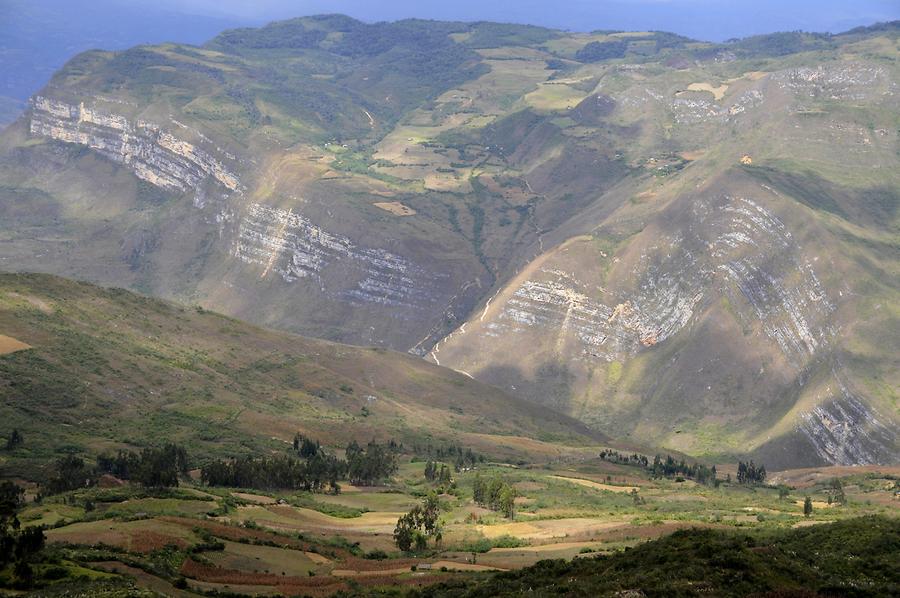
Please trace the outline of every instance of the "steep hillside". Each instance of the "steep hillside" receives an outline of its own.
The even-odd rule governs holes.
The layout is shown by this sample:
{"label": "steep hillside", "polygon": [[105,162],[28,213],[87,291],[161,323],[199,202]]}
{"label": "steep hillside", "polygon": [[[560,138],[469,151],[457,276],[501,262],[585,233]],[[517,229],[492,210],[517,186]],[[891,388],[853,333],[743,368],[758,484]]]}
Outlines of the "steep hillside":
{"label": "steep hillside", "polygon": [[665,33],[566,33],[526,26],[408,21],[368,25],[333,14],[226,32],[202,47],[167,44],[114,53],[88,52],[70,61],[0,140],[0,268],[59,273],[203,305],[250,321],[328,339],[410,351],[576,417],[609,434],[704,455],[754,454],[774,466],[897,462],[899,344],[898,219],[900,192],[898,29],[896,22],[837,36],[787,33],[712,46]]}
{"label": "steep hillside", "polygon": [[[645,67],[604,78],[602,102],[612,124],[646,131],[660,126],[670,153],[645,160],[647,175],[604,196],[615,208],[593,220],[579,214],[564,239],[531,261],[461,327],[432,352],[433,359],[572,414],[601,429],[626,431],[636,438],[655,438],[693,454],[752,451],[772,466],[824,462],[847,464],[897,461],[898,318],[898,207],[900,199],[897,129],[899,110],[896,61],[878,53],[879,48],[896,48],[896,32],[888,38],[854,39],[823,64],[821,54],[803,54],[764,67],[733,59],[681,74]],[[532,348],[523,358],[511,349],[523,346]]]}
{"label": "steep hillside", "polygon": [[282,448],[298,431],[337,448],[352,440],[394,439],[411,445],[460,443],[497,458],[529,456],[549,458],[598,442],[599,437],[570,419],[414,357],[385,350],[350,347],[261,329],[217,314],[150,299],[121,290],[107,290],[46,275],[1,275],[0,280],[0,415],[5,433],[16,427],[26,439],[24,447],[4,463],[7,471],[33,477],[38,466],[67,451],[92,454],[119,447],[156,445],[164,441],[184,442],[201,461],[213,455],[236,455]]}

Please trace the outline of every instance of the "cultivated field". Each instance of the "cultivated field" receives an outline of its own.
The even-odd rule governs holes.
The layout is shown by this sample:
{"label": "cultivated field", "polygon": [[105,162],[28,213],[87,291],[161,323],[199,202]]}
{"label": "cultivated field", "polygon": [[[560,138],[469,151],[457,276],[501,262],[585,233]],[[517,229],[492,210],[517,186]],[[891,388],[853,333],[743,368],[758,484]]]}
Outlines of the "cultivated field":
{"label": "cultivated field", "polygon": [[[72,562],[100,573],[124,576],[143,588],[181,596],[172,584],[184,577],[186,591],[227,591],[244,595],[303,594],[322,596],[356,587],[416,587],[459,576],[478,576],[490,571],[518,569],[547,558],[582,558],[611,553],[688,528],[772,530],[818,525],[865,514],[897,515],[897,468],[825,468],[779,472],[770,477],[778,486],[746,486],[720,480],[717,486],[666,478],[653,478],[643,468],[599,460],[583,460],[550,466],[483,464],[473,471],[454,472],[453,483],[440,497],[443,540],[415,554],[398,552],[392,537],[397,519],[435,485],[423,477],[424,462],[404,462],[390,484],[369,488],[348,486],[338,495],[190,487],[149,493],[127,485],[111,490],[89,489],[47,498],[23,511],[24,525],[49,525],[48,541]],[[497,477],[514,486],[519,495],[512,520],[472,502],[472,485],[476,477]],[[846,499],[844,505],[830,500],[834,478],[840,478]],[[804,517],[803,502],[808,495],[812,500],[813,514]]]}

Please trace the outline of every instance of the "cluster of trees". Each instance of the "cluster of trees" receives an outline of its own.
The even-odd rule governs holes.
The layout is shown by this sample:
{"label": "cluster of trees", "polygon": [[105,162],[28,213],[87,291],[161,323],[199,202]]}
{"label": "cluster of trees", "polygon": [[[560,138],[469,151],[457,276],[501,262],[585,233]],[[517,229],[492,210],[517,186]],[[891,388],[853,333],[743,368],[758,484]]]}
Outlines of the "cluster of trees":
{"label": "cluster of trees", "polygon": [[161,488],[178,486],[179,480],[179,475],[186,475],[189,468],[189,462],[187,452],[183,447],[170,443],[161,448],[145,448],[139,453],[121,450],[115,455],[102,454],[97,458],[97,469],[103,473],[108,473],[122,479],[135,481],[148,488]]}
{"label": "cluster of trees", "polygon": [[55,494],[92,486],[97,482],[97,469],[88,466],[81,458],[72,455],[68,455],[58,459],[54,463],[52,476],[44,488],[50,494]]}
{"label": "cluster of trees", "polygon": [[803,52],[833,48],[834,43],[829,34],[809,33],[795,31],[791,32],[781,32],[754,36],[736,40],[728,40],[725,47],[736,50],[748,57],[778,57]]}
{"label": "cluster of trees", "polygon": [[652,464],[648,468],[654,477],[675,477],[680,476],[693,479],[697,482],[703,484],[715,484],[717,474],[715,464],[711,468],[699,463],[687,464],[683,458],[677,462],[668,454],[664,460],[658,455],[656,455]]}
{"label": "cluster of trees", "polygon": [[587,44],[575,53],[575,59],[581,62],[596,62],[604,60],[620,58],[624,57],[628,49],[628,42],[624,40],[605,41],[604,42],[594,41]]}
{"label": "cluster of trees", "polygon": [[315,456],[321,449],[320,443],[316,440],[309,438],[297,433],[293,440],[293,450],[297,452],[302,458],[309,458]]}
{"label": "cluster of trees", "polygon": [[424,477],[429,481],[434,482],[438,482],[442,484],[449,484],[452,480],[450,469],[446,464],[439,463],[432,461],[427,461],[424,472]]}
{"label": "cluster of trees", "polygon": [[406,552],[414,548],[418,551],[426,550],[429,538],[434,538],[436,545],[440,545],[442,538],[442,528],[438,520],[440,512],[440,505],[437,495],[432,492],[424,500],[421,504],[414,507],[410,511],[399,518],[393,534],[396,543],[399,549]]}
{"label": "cluster of trees", "polygon": [[42,527],[32,526],[22,529],[17,514],[24,502],[24,492],[22,488],[10,481],[0,482],[0,571],[12,563],[16,586],[24,588],[29,586],[33,577],[33,573],[30,564],[43,547],[45,542],[45,538]]}
{"label": "cluster of trees", "polygon": [[204,466],[201,470],[201,481],[207,485],[245,488],[302,490],[311,491],[321,491],[327,487],[336,494],[340,489],[337,481],[346,476],[347,463],[320,450],[313,456],[303,459],[290,455],[254,458],[249,456],[231,460],[216,460]]}
{"label": "cluster of trees", "polygon": [[476,504],[492,510],[501,512],[506,517],[512,519],[515,515],[515,503],[518,493],[515,487],[496,476],[488,480],[483,479],[480,474],[476,474],[473,484],[473,499]]}
{"label": "cluster of trees", "polygon": [[647,456],[636,453],[626,454],[610,449],[604,449],[599,453],[599,457],[604,460],[610,462],[628,465],[633,465],[646,468],[650,465]]}
{"label": "cluster of trees", "polygon": [[294,454],[281,455],[269,457],[246,457],[228,460],[216,460],[201,468],[201,480],[208,485],[268,489],[288,489],[312,491],[322,491],[327,488],[336,494],[341,490],[337,480],[348,478],[354,485],[369,486],[381,483],[396,472],[398,445],[393,441],[386,444],[378,444],[373,441],[361,448],[354,440],[346,447],[346,459],[341,459],[325,451],[318,442],[297,434],[293,443]]}
{"label": "cluster of trees", "polygon": [[354,439],[347,447],[345,452],[348,468],[348,476],[351,483],[358,486],[372,486],[389,479],[397,470],[397,453],[400,448],[393,440],[384,446],[371,440],[364,448],[359,446]]}
{"label": "cluster of trees", "polygon": [[477,464],[485,462],[485,456],[458,445],[434,445],[430,443],[422,444],[415,443],[411,446],[415,455],[424,455],[431,459],[443,462],[452,462],[456,472],[463,471],[475,468]]}
{"label": "cluster of trees", "polygon": [[98,457],[96,467],[88,465],[80,456],[68,455],[56,460],[53,466],[53,474],[43,489],[49,494],[56,494],[96,485],[99,475],[107,473],[125,480],[135,481],[147,488],[161,488],[177,486],[181,475],[186,475],[189,467],[187,453],[184,448],[173,444],[168,444],[161,448],[145,448],[139,453],[121,450],[115,455],[103,454]]}
{"label": "cluster of trees", "polygon": [[700,463],[689,464],[683,458],[677,461],[672,456],[667,454],[664,459],[660,455],[656,455],[651,463],[645,455],[634,453],[623,453],[610,449],[604,449],[599,455],[601,459],[615,463],[640,467],[649,471],[653,477],[659,478],[663,477],[672,478],[682,477],[692,479],[698,483],[711,485],[717,483],[717,471],[714,465],[710,467]]}
{"label": "cluster of trees", "polygon": [[757,466],[752,460],[748,463],[739,460],[737,475],[737,481],[741,484],[764,484],[766,477],[766,470],[764,465]]}

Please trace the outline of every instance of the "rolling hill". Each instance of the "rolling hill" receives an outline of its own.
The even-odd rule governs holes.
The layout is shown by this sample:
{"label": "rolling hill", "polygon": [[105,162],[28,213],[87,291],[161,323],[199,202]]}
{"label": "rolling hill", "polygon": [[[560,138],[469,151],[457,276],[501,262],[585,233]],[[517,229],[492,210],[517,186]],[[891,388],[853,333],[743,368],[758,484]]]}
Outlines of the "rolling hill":
{"label": "rolling hill", "polygon": [[898,226],[900,195],[898,25],[891,23],[835,35],[784,33],[713,45],[659,32],[569,33],[528,26],[420,21],[366,24],[336,14],[225,32],[200,47],[172,44],[81,54],[68,63],[0,139],[0,268],[60,274],[195,304],[262,325],[335,341],[408,351],[573,417],[606,434],[707,456],[753,455],[774,467],[895,462],[900,458],[897,442],[900,338]]}
{"label": "rolling hill", "polygon": [[351,347],[263,329],[198,308],[190,308],[115,289],[104,289],[47,275],[1,274],[0,279],[0,412],[6,432],[17,428],[25,439],[24,447],[3,461],[5,474],[34,479],[53,458],[71,452],[93,456],[104,451],[177,442],[188,446],[199,462],[217,456],[234,456],[282,450],[298,431],[328,446],[342,447],[352,440],[403,441],[411,452],[414,446],[466,446],[494,458],[551,458],[600,443],[602,438],[578,422],[416,357],[381,349]]}

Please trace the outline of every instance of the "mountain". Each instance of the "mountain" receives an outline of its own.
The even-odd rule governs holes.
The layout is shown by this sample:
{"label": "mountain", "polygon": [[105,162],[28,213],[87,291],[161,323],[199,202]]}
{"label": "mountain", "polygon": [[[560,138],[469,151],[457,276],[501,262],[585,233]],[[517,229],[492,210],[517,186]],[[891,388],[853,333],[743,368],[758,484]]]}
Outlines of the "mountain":
{"label": "mountain", "polygon": [[262,329],[206,310],[154,300],[119,289],[107,289],[45,275],[0,274],[0,412],[5,430],[18,429],[28,442],[23,450],[3,459],[7,474],[32,479],[54,456],[71,452],[95,455],[105,450],[152,445],[162,441],[183,443],[201,460],[215,456],[234,456],[282,449],[298,431],[336,448],[351,441],[394,440],[412,446],[465,446],[491,458],[550,458],[601,442],[602,438],[574,420],[508,395],[502,391],[408,355],[380,349],[352,347]]}
{"label": "mountain", "polygon": [[751,455],[772,467],[897,462],[898,449],[898,204],[900,197],[897,22],[835,34],[782,33],[711,45],[659,32],[566,33],[532,26],[424,21],[366,24],[335,14],[225,32],[201,47],[167,44],[114,52],[88,51],[71,60],[33,100],[27,113],[0,136],[0,268],[61,274],[195,304],[270,327],[336,341],[409,351],[574,417],[608,435],[707,456]]}

